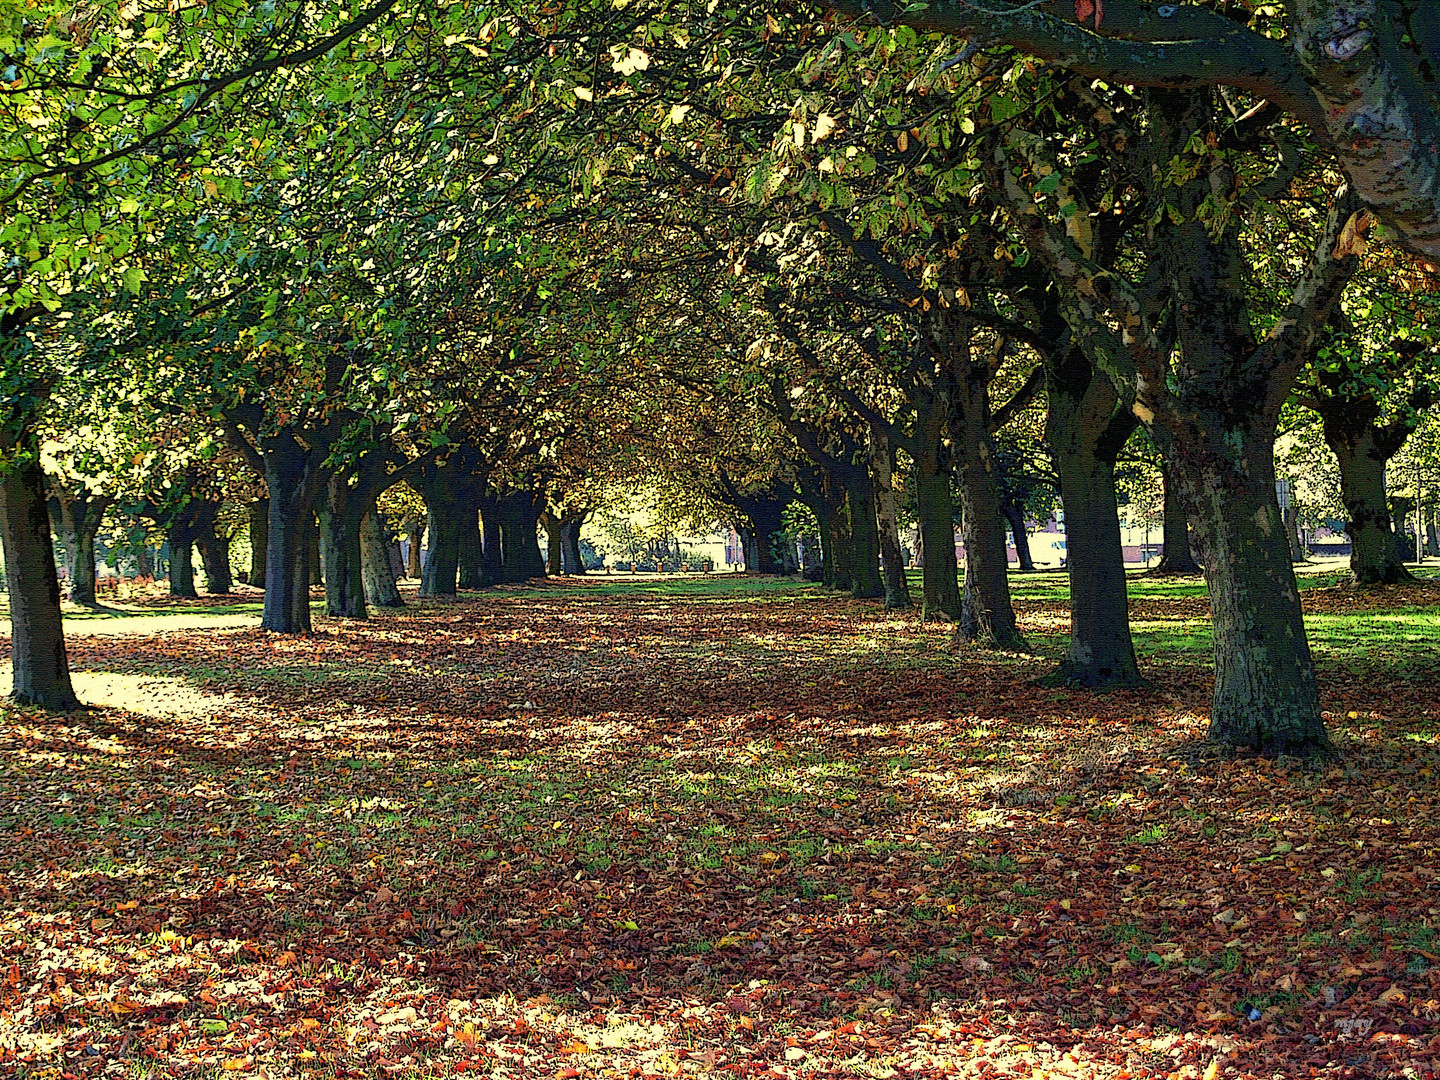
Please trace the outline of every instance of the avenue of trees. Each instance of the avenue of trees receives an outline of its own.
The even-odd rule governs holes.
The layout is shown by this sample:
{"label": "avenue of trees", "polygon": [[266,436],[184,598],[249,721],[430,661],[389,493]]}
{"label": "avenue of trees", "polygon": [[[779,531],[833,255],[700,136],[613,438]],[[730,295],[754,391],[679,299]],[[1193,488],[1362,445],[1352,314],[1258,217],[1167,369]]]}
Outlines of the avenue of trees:
{"label": "avenue of trees", "polygon": [[[194,596],[194,550],[211,592],[230,590],[231,545],[248,535],[266,630],[299,635],[311,630],[310,586],[323,580],[327,615],[350,619],[402,604],[396,570],[418,575],[426,598],[583,568],[580,533],[616,490],[654,490],[676,522],[733,524],[752,572],[793,572],[795,521],[816,537],[824,585],[950,624],[979,648],[1027,649],[1010,599],[1006,534],[1023,550],[1026,519],[1064,509],[1072,640],[1051,681],[1098,689],[1142,682],[1129,627],[1119,513],[1135,470],[1162,479],[1166,571],[1205,573],[1216,631],[1212,738],[1271,754],[1328,748],[1294,571],[1295,523],[1276,502],[1277,479],[1303,472],[1307,512],[1348,532],[1357,587],[1406,581],[1397,523],[1433,543],[1440,371],[1431,317],[1440,251],[1440,17],[1429,4],[1039,2],[665,4],[222,3],[176,9],[0,1],[3,305],[0,309],[0,505],[17,701],[61,708],[76,704],[66,663],[55,540],[73,602],[94,604],[97,535],[166,538],[172,592]],[[911,597],[901,547],[907,523],[917,524],[923,580]],[[396,567],[395,539],[429,550],[424,566]]]}

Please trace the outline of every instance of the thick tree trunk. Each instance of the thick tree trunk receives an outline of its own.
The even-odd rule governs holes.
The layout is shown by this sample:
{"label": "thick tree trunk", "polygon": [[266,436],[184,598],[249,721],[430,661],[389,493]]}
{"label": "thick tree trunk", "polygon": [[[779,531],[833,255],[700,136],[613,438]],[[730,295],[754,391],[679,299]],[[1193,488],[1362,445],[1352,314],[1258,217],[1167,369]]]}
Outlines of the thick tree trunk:
{"label": "thick tree trunk", "polygon": [[1000,513],[999,483],[994,469],[993,446],[989,432],[988,371],[983,364],[968,364],[968,377],[961,386],[953,428],[962,504],[962,531],[966,564],[957,637],[988,648],[1028,650],[1028,645],[1018,631],[1009,588],[1004,519]]}
{"label": "thick tree trunk", "polygon": [[828,585],[838,591],[853,591],[853,548],[851,543],[848,506],[843,503],[836,505],[827,499],[825,506],[825,520],[822,525],[822,532],[826,537],[826,562],[830,572]]}
{"label": "thick tree trunk", "polygon": [[567,574],[582,575],[586,573],[583,556],[580,546],[580,534],[584,519],[571,519],[566,521],[562,531],[562,564]]}
{"label": "thick tree trunk", "polygon": [[547,542],[546,571],[548,576],[559,576],[565,573],[563,554],[562,519],[547,509],[540,517],[540,522],[545,529]]}
{"label": "thick tree trunk", "polygon": [[901,610],[911,607],[911,602],[897,522],[897,504],[893,481],[894,447],[883,431],[878,430],[872,425],[869,443],[869,464],[875,496],[877,525],[885,593],[885,606],[887,610]]}
{"label": "thick tree trunk", "polygon": [[170,550],[169,591],[171,596],[190,599],[199,598],[195,584],[193,554],[194,535],[188,523],[173,526],[167,533],[167,542]]}
{"label": "thick tree trunk", "polygon": [[534,493],[520,492],[500,498],[498,510],[502,535],[503,559],[501,577],[505,582],[521,582],[545,576],[544,559],[540,551],[538,536],[539,517],[544,504],[544,496]]}
{"label": "thick tree trunk", "polygon": [[95,540],[105,512],[112,500],[107,496],[95,495],[83,489],[77,493],[73,491],[58,491],[49,502],[52,528],[60,538],[65,554],[65,566],[69,599],[74,604],[93,607],[97,605]]}
{"label": "thick tree trunk", "polygon": [[404,608],[405,604],[398,590],[392,561],[390,535],[378,510],[371,509],[362,519],[360,528],[361,570],[365,600],[371,605],[384,608]]}
{"label": "thick tree trunk", "polygon": [[1066,523],[1068,580],[1070,588],[1071,634],[1065,658],[1046,681],[1094,688],[1139,685],[1141,681],[1129,626],[1127,588],[1114,475],[1114,461],[1138,422],[1132,411],[1121,403],[1112,382],[1097,370],[1080,349],[1074,349],[1047,364],[1047,409],[1046,432],[1058,470]]}
{"label": "thick tree trunk", "polygon": [[1233,481],[1225,486],[1212,481],[1203,450],[1181,450],[1188,496],[1206,508],[1196,517],[1207,557],[1205,571],[1214,623],[1215,689],[1209,737],[1232,746],[1248,747],[1263,753],[1301,753],[1330,747],[1320,715],[1317,685],[1287,538],[1275,494],[1270,440],[1248,439],[1228,472]]}
{"label": "thick tree trunk", "polygon": [[1413,577],[1400,559],[1386,495],[1385,476],[1387,458],[1376,443],[1373,424],[1369,423],[1346,425],[1338,421],[1326,424],[1328,442],[1338,461],[1342,496],[1347,515],[1346,527],[1352,546],[1350,559],[1351,579],[1354,584],[1368,586],[1412,581]]}
{"label": "thick tree trunk", "polygon": [[1020,571],[1026,573],[1034,572],[1035,568],[1030,548],[1023,511],[1012,503],[1004,503],[1001,507],[1002,514],[1010,528],[1010,532],[1014,542]]}
{"label": "thick tree trunk", "polygon": [[317,475],[311,455],[321,451],[303,449],[293,437],[285,434],[260,440],[269,505],[262,628],[279,633],[294,634],[310,632],[312,625],[310,608],[311,554],[317,545],[313,506],[322,476]]}
{"label": "thick tree trunk", "polygon": [[757,533],[751,526],[740,524],[735,527],[741,542],[741,551],[747,576],[756,576],[760,573],[759,568],[759,542]]}
{"label": "thick tree trunk", "polygon": [[136,553],[136,578],[147,581],[154,581],[155,574],[154,558],[148,543],[142,543]]}
{"label": "thick tree trunk", "polygon": [[955,548],[954,504],[949,470],[926,470],[924,459],[917,463],[915,478],[920,543],[923,554],[922,571],[922,621],[943,618],[955,623],[960,619],[962,606]]}
{"label": "thick tree trunk", "polygon": [[429,542],[422,574],[419,595],[423,597],[454,598],[457,594],[457,580],[460,555],[461,525],[451,506],[432,501],[429,508],[427,520],[427,531]]}
{"label": "thick tree trunk", "polygon": [[1426,538],[1425,551],[1428,556],[1440,556],[1440,535],[1437,535],[1437,525],[1436,510],[1433,504],[1427,507],[1425,517],[1425,528]]}
{"label": "thick tree trunk", "polygon": [[851,559],[851,593],[854,598],[863,599],[884,597],[885,589],[880,570],[880,545],[874,492],[868,468],[862,464],[851,469],[845,478],[850,515]]}
{"label": "thick tree trunk", "polygon": [[422,574],[422,561],[421,556],[425,534],[424,525],[412,528],[408,534],[408,545],[406,572],[407,578],[418,580]]}
{"label": "thick tree trunk", "polygon": [[468,490],[462,498],[458,511],[460,518],[459,523],[458,571],[459,589],[476,590],[485,588],[494,583],[487,576],[478,502]]}
{"label": "thick tree trunk", "polygon": [[269,522],[269,499],[260,499],[248,505],[248,513],[251,560],[248,584],[264,590],[265,585]]}
{"label": "thick tree trunk", "polygon": [[196,545],[199,549],[206,580],[206,590],[208,594],[223,595],[233,592],[233,579],[230,567],[230,542],[212,524],[200,531],[196,537]]}
{"label": "thick tree trunk", "polygon": [[500,521],[498,500],[491,496],[480,501],[480,512],[482,523],[482,552],[483,582],[487,587],[498,583],[502,580],[504,567],[503,552],[503,536]]}
{"label": "thick tree trunk", "polygon": [[309,522],[308,535],[309,546],[306,555],[309,578],[308,585],[313,586],[322,585],[325,559],[320,547],[324,539],[323,532],[319,530],[317,521],[313,520]]}
{"label": "thick tree trunk", "polygon": [[1179,485],[1173,474],[1174,466],[1162,458],[1163,518],[1162,552],[1160,562],[1147,572],[1148,576],[1185,576],[1201,574],[1201,568],[1194,556],[1190,540],[1190,517],[1180,496]]}
{"label": "thick tree trunk", "polygon": [[72,686],[64,639],[59,587],[46,503],[44,476],[38,458],[38,442],[33,436],[4,447],[12,461],[0,471],[0,542],[3,546],[10,611],[13,678],[11,701],[60,709],[73,708],[79,704]]}
{"label": "thick tree trunk", "polygon": [[325,495],[319,502],[319,529],[322,537],[321,548],[325,562],[323,575],[326,599],[326,613],[329,617],[362,620],[368,617],[365,600],[361,529],[361,523],[368,509],[365,504],[371,501],[367,493],[351,483],[349,475],[335,474],[328,479]]}

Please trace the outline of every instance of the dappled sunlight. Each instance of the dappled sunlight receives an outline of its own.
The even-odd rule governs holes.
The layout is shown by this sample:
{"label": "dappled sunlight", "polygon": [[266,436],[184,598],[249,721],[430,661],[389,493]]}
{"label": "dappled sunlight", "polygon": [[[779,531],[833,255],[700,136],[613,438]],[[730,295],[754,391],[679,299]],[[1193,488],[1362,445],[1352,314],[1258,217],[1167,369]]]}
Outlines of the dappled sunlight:
{"label": "dappled sunlight", "polygon": [[[1033,684],[1049,660],[949,648],[949,628],[810,593],[792,603],[727,593],[724,608],[574,588],[562,598],[501,595],[285,639],[253,631],[77,641],[75,667],[114,690],[116,704],[68,717],[11,709],[0,732],[0,934],[21,977],[0,992],[0,1051],[49,1062],[93,1048],[164,1072],[289,1069],[481,1068],[518,1074],[747,1070],[887,1076],[926,1068],[1099,1076],[1197,1074],[1219,1057],[1238,1070],[1303,1066],[1309,1055],[1359,1052],[1337,1023],[1366,1018],[1399,1042],[1365,1043],[1374,1061],[1401,1062],[1427,1034],[1440,968],[1414,959],[1434,952],[1437,745],[1435,688],[1395,700],[1379,677],[1325,674],[1328,720],[1345,756],[1320,766],[1222,756],[1202,742],[1210,686],[1202,652],[1178,652],[1147,688],[1097,695]],[[1326,985],[1345,995],[1333,1006],[1314,1004]]]}

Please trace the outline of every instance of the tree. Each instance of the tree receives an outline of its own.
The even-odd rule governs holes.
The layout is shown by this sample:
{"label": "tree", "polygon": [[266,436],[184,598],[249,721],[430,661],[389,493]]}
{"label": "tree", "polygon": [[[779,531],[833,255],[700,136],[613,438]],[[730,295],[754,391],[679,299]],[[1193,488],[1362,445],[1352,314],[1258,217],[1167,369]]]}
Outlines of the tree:
{"label": "tree", "polygon": [[1339,159],[1360,199],[1379,216],[1401,246],[1440,263],[1440,96],[1436,95],[1433,70],[1440,61],[1440,10],[1424,0],[1353,3],[1346,0],[1288,0],[1284,23],[1276,22],[1276,6],[1246,1],[1249,24],[1206,6],[1111,0],[1104,5],[1055,0],[998,7],[956,0],[906,7],[884,0],[816,0],[822,6],[850,16],[957,34],[977,46],[1009,45],[1060,68],[1107,82],[1175,91],[1230,87],[1285,111],[1308,126],[1313,136]]}

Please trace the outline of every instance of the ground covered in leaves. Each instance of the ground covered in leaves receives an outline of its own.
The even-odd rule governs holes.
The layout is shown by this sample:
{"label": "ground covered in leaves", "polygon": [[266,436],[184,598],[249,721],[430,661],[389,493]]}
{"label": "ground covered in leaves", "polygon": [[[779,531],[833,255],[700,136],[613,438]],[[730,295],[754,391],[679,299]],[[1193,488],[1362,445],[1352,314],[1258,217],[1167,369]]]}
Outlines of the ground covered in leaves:
{"label": "ground covered in leaves", "polygon": [[1202,743],[1208,688],[1206,601],[1198,583],[1138,587],[1132,609],[1151,688],[1106,696],[1034,686],[1064,644],[1063,579],[1039,575],[1020,590],[1022,623],[1039,655],[996,657],[948,648],[945,629],[785,581],[586,582],[485,595],[283,639],[231,623],[74,637],[73,663],[101,709],[65,717],[12,708],[0,714],[0,1073],[9,1076],[687,1076],[1423,1077],[1440,1068],[1440,745],[1440,585],[1362,593],[1331,587],[1306,592],[1336,759],[1277,762],[1221,755]]}

